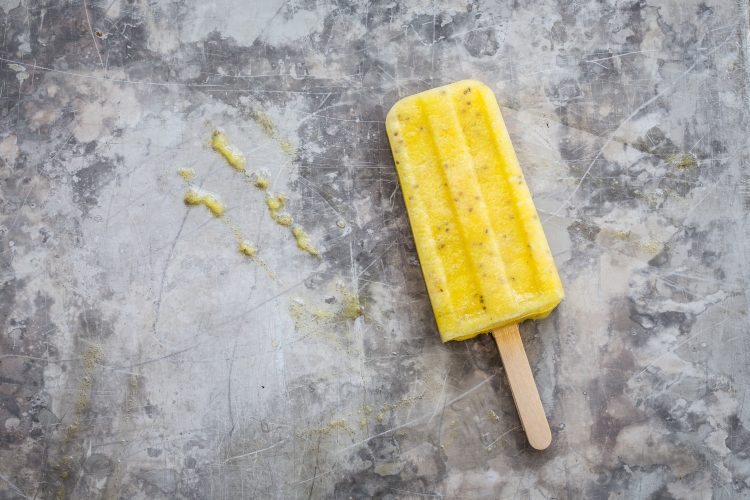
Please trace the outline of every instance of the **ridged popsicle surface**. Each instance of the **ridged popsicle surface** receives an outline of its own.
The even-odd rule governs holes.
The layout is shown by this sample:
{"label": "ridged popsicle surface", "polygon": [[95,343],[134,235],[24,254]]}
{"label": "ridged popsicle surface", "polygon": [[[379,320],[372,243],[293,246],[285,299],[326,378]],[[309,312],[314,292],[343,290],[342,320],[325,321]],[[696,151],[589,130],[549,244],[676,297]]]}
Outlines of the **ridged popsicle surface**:
{"label": "ridged popsicle surface", "polygon": [[494,95],[485,85],[477,81],[465,80],[407,97],[395,104],[388,114],[386,125],[421,265],[442,341],[467,339],[505,325],[546,316],[564,297],[562,285],[532,199],[524,179]]}

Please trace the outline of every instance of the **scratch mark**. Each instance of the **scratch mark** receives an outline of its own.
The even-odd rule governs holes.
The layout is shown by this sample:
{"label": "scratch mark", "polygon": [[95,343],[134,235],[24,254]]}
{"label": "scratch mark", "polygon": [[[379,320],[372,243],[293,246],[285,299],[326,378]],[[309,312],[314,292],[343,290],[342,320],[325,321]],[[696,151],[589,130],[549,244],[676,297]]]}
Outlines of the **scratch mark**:
{"label": "scratch mark", "polygon": [[307,278],[306,276],[305,278],[277,293],[256,304],[245,311],[236,316],[214,325],[213,328],[217,328],[243,319],[248,315],[267,304],[284,295],[304,283]]}
{"label": "scratch mark", "polygon": [[178,231],[172,243],[163,268],[161,276],[159,290],[155,306],[155,318],[152,325],[152,331],[158,342],[163,345],[159,337],[157,332],[160,315],[161,306],[166,274],[170,263],[173,256],[176,245],[184,228],[188,215],[191,212],[186,211]]}
{"label": "scratch mark", "polygon": [[666,356],[673,353],[687,343],[710,331],[715,332],[718,327],[730,320],[726,319],[708,328],[704,329],[692,335],[676,345],[671,349],[654,358],[646,364],[646,366],[635,377],[639,377],[651,368],[660,360]]}
{"label": "scratch mark", "polygon": [[[370,436],[365,439],[343,448],[339,449],[336,453],[340,453],[357,447],[374,439],[409,426],[422,421],[431,416],[431,412],[430,414],[424,414],[416,418],[405,423],[392,428],[374,435]],[[483,380],[466,391],[447,402],[445,406],[449,406],[471,394],[492,380],[496,376],[493,374]]]}
{"label": "scratch mark", "polygon": [[522,428],[521,426],[516,426],[499,435],[493,442],[486,446],[488,450],[502,438],[506,435],[514,431],[518,430]]}
{"label": "scratch mark", "polygon": [[104,367],[109,368],[115,370],[128,370],[139,366],[148,365],[179,355],[192,350],[199,346],[195,345],[192,345],[189,347],[187,347],[178,351],[171,352],[157,358],[148,359],[144,361],[130,365],[126,365],[112,366],[103,365]]}
{"label": "scratch mark", "polygon": [[88,11],[87,2],[86,0],[83,0],[83,6],[88,27],[101,65],[104,70],[105,65],[100,51],[98,45],[96,38],[94,34],[89,15]]}
{"label": "scratch mark", "polygon": [[611,56],[601,58],[586,60],[582,62],[590,63],[594,63],[598,62],[617,58],[626,56],[633,55],[641,54],[651,52],[657,52],[656,48],[649,50],[644,50],[628,52],[623,53],[619,54],[615,54]]}
{"label": "scratch mark", "polygon": [[393,241],[386,249],[377,256],[363,269],[359,273],[359,275],[362,275],[374,265],[378,262],[382,260],[383,258],[388,252],[398,241]]}
{"label": "scratch mark", "polygon": [[14,492],[20,496],[25,499],[29,499],[32,498],[28,496],[19,488],[7,478],[1,474],[0,475],[0,479],[1,479],[11,487]]}
{"label": "scratch mark", "polygon": [[230,439],[232,435],[235,428],[235,422],[233,414],[233,407],[231,389],[232,374],[237,344],[237,341],[235,340],[229,365],[229,370],[227,384],[227,400],[229,417],[231,426],[228,434],[229,434]]}
{"label": "scratch mark", "polygon": [[224,87],[224,84],[196,84],[181,82],[161,82],[143,81],[102,77],[75,72],[56,69],[6,58],[0,56],[0,61],[13,64],[25,65],[30,68],[43,71],[60,74],[77,78],[111,82],[116,83],[139,85],[170,87],[205,88],[206,87]]}
{"label": "scratch mark", "polygon": [[450,372],[450,368],[446,373],[441,390],[440,397],[439,397],[432,415],[426,424],[429,425],[438,412],[439,407],[441,406],[440,403],[442,400],[442,407],[444,412],[445,406],[445,390],[447,383],[447,379]]}
{"label": "scratch mark", "polygon": [[256,455],[274,448],[286,442],[287,441],[283,439],[265,448],[257,450],[247,453],[231,457],[226,459],[223,463],[227,463],[231,461]]}
{"label": "scratch mark", "polygon": [[422,493],[414,491],[409,490],[405,490],[394,488],[388,488],[392,491],[398,492],[401,493],[407,493],[411,495],[421,496],[433,498],[443,498],[443,496],[439,494],[429,493]]}
{"label": "scratch mark", "polygon": [[309,492],[308,496],[308,500],[311,500],[313,493],[315,484],[315,480],[317,477],[317,472],[319,468],[320,444],[322,436],[319,435],[317,444],[316,453],[316,458],[315,465],[313,473],[313,478],[311,486]]}
{"label": "scratch mark", "polygon": [[[405,423],[382,432],[368,437],[363,440],[337,450],[332,453],[338,454],[352,449],[367,443],[373,439],[380,437],[422,421],[430,416],[430,414],[424,414]],[[459,395],[455,397],[445,404],[449,406],[471,394],[490,381],[496,376],[493,374],[483,380]],[[318,477],[332,473],[334,469],[333,467],[327,471],[320,474],[315,474],[310,478],[295,482],[293,485],[303,484],[310,481],[314,481]]]}
{"label": "scratch mark", "polygon": [[[614,139],[615,134],[626,124],[628,123],[647,107],[661,97],[675,88],[679,83],[683,82],[685,77],[694,70],[698,63],[703,61],[696,60],[693,64],[670,84],[651,98],[644,102],[639,106],[629,115],[611,132],[602,146],[598,151],[579,180],[576,186],[561,205],[553,212],[553,216],[559,216],[564,208],[567,206],[581,187],[584,181],[589,175],[594,165],[599,159],[606,148]],[[731,35],[726,40],[710,51],[705,55],[707,57],[726,44],[733,35]]]}

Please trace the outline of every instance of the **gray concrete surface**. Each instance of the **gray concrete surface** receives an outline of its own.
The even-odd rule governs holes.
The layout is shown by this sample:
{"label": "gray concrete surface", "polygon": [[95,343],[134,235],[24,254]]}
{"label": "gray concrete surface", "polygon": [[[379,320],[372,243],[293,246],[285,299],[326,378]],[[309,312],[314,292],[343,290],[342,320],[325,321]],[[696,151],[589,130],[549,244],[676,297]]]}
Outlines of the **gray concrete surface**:
{"label": "gray concrete surface", "polygon": [[[1,0],[0,23],[0,498],[472,498],[547,499],[750,498],[750,438],[748,305],[750,176],[748,172],[748,3],[730,0],[526,2],[143,0]],[[483,80],[496,92],[561,272],[568,298],[548,319],[521,327],[554,436],[554,445],[542,454],[527,448],[492,340],[486,336],[444,346],[438,340],[382,123],[388,108],[401,96],[466,77]],[[208,146],[214,128],[221,127],[246,156],[249,173],[266,172],[272,191],[288,195],[288,212],[321,252],[319,259],[298,250],[290,231],[269,219],[262,194]],[[203,207],[186,207],[180,167],[195,170],[194,184],[220,197],[227,209],[223,223]],[[256,260],[240,255],[229,224],[259,248]]]}

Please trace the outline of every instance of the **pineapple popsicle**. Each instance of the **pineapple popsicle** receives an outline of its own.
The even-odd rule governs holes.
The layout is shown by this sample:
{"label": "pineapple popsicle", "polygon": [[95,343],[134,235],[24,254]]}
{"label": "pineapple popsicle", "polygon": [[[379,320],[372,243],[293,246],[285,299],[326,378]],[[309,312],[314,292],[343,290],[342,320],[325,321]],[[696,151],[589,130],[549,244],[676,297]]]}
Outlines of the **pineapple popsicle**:
{"label": "pineapple popsicle", "polygon": [[[562,300],[564,292],[547,242],[494,95],[490,89],[480,82],[464,80],[404,98],[393,106],[386,119],[386,126],[427,288],[442,341],[463,340],[492,331],[503,356],[503,339],[520,348],[534,394],[538,398],[516,325],[524,320],[543,318]],[[517,407],[519,397],[514,388]]]}
{"label": "pineapple popsicle", "polygon": [[549,248],[493,93],[482,83],[466,80],[401,99],[389,112],[386,124],[422,268],[442,341],[462,340],[511,324],[546,316],[563,298],[563,289]]}

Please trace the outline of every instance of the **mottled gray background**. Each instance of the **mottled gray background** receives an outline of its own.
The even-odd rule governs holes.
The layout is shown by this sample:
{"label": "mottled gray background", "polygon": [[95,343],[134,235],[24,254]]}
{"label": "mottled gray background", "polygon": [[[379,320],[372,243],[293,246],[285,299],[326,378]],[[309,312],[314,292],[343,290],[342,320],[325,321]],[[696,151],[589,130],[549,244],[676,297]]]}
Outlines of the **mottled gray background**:
{"label": "mottled gray background", "polygon": [[[750,176],[748,172],[749,45],[746,1],[484,1],[0,0],[0,498],[482,498],[541,499],[750,498],[750,438],[748,305]],[[496,92],[566,286],[567,298],[547,320],[522,325],[522,333],[554,434],[553,446],[541,454],[528,448],[491,338],[441,345],[423,284],[383,126],[384,113],[401,96],[465,77],[483,80]],[[211,131],[221,126],[247,157],[249,169],[270,174],[274,190],[289,195],[289,211],[323,252],[319,260],[297,250],[288,232],[269,221],[261,195],[207,146]],[[230,230],[203,208],[183,205],[185,186],[176,169],[195,168],[198,184],[223,198],[232,221],[254,242],[276,279],[237,251]],[[347,290],[359,292],[365,314],[353,320],[337,313]]]}

